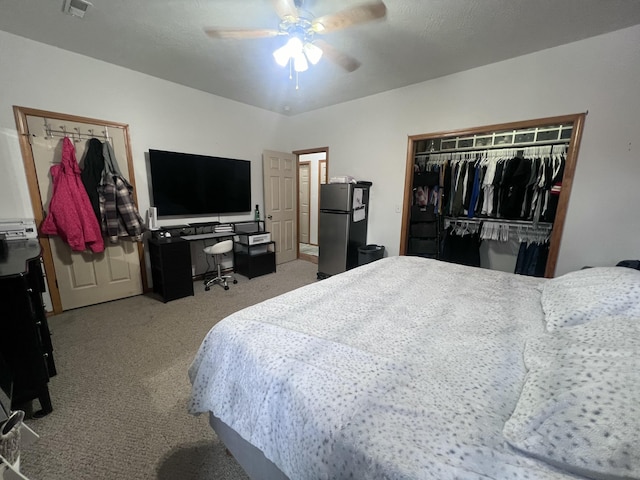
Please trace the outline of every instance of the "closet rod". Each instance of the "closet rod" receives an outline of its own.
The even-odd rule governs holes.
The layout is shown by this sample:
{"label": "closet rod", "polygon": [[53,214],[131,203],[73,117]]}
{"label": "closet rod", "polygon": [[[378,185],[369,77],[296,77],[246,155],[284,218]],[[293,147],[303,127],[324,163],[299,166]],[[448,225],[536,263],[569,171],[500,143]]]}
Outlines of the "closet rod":
{"label": "closet rod", "polygon": [[553,224],[552,222],[538,222],[534,224],[532,220],[521,220],[498,218],[481,218],[475,217],[471,218],[465,217],[458,217],[444,216],[445,222],[466,222],[472,224],[477,224],[485,222],[488,223],[496,223],[507,224],[515,226],[534,226],[547,228],[552,228]]}
{"label": "closet rod", "polygon": [[416,152],[415,157],[422,157],[434,154],[440,155],[441,154],[465,152],[476,152],[481,153],[487,150],[506,149],[518,149],[521,147],[532,147],[556,145],[569,145],[571,139],[560,139],[562,140],[557,140],[538,142],[526,142],[507,144],[491,145],[483,146],[465,147],[453,149]]}

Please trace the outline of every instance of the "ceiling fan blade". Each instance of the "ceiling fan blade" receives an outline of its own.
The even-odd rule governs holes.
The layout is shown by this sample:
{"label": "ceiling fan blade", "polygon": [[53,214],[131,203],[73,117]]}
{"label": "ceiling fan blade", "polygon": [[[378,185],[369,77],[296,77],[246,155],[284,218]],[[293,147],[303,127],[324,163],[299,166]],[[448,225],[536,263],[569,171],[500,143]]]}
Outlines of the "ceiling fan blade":
{"label": "ceiling fan blade", "polygon": [[354,7],[332,14],[327,15],[314,19],[311,28],[317,33],[326,33],[348,27],[354,25],[386,17],[386,6],[382,1],[378,0],[373,2]]}
{"label": "ceiling fan blade", "polygon": [[358,69],[361,64],[358,60],[338,50],[326,42],[320,39],[316,39],[313,43],[323,51],[323,55],[330,61],[336,64],[348,72],[352,72]]}
{"label": "ceiling fan blade", "polygon": [[285,21],[291,22],[295,22],[298,18],[298,12],[294,2],[294,0],[271,0],[273,7],[280,18]]}
{"label": "ceiling fan blade", "polygon": [[279,31],[271,29],[255,29],[251,30],[243,29],[227,29],[209,28],[204,30],[206,34],[210,37],[218,39],[249,39],[273,37],[279,35]]}

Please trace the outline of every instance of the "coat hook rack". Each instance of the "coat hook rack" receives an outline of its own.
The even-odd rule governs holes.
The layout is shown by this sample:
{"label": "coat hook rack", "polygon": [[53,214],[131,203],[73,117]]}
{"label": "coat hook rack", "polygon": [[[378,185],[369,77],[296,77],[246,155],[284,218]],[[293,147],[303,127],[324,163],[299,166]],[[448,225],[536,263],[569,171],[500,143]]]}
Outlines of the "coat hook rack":
{"label": "coat hook rack", "polygon": [[46,139],[51,138],[53,137],[50,124],[48,122],[47,118],[44,118],[44,122],[45,136]]}

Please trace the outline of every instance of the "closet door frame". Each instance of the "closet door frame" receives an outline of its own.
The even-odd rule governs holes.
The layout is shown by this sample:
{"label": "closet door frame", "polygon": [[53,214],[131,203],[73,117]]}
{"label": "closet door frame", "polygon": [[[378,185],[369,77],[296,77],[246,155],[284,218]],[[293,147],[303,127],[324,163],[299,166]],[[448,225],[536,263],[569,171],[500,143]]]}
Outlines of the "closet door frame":
{"label": "closet door frame", "polygon": [[[108,128],[119,129],[123,131],[125,146],[127,167],[129,178],[129,182],[133,187],[133,196],[134,204],[138,209],[137,191],[135,183],[135,177],[128,124],[108,121],[92,118],[17,106],[13,106],[14,115],[19,135],[19,140],[36,227],[39,231],[44,218],[43,200],[41,196],[38,184],[35,163],[31,148],[27,120],[27,116],[37,116],[55,120],[102,125]],[[47,236],[38,236],[42,251],[43,263],[47,280],[47,284],[53,307],[53,314],[62,313],[63,309],[57,282],[50,241]],[[149,291],[147,278],[144,246],[144,242],[137,242],[143,293]]]}
{"label": "closet door frame", "polygon": [[[424,140],[444,139],[450,137],[481,135],[502,131],[551,126],[560,124],[573,123],[571,137],[569,141],[561,190],[549,245],[549,253],[545,271],[545,278],[553,278],[555,272],[573,181],[586,113],[568,115],[505,123],[464,129],[408,136],[407,157],[405,175],[404,199],[400,248],[400,255],[406,255],[407,251],[408,233],[412,196],[413,169],[415,156],[415,143]],[[508,144],[504,148],[510,148]]]}

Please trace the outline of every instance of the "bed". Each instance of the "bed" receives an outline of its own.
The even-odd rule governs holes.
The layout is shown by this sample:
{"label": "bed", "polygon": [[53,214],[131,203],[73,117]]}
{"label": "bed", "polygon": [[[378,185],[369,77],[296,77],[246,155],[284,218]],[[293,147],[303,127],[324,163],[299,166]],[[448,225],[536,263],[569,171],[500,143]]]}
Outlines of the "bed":
{"label": "bed", "polygon": [[566,479],[571,478],[640,479],[640,271],[619,267],[585,269],[548,280],[412,257],[389,257],[323,280],[237,312],[216,324],[205,338],[189,370],[192,387],[188,410],[194,414],[209,413],[212,426],[252,478],[327,479]]}

